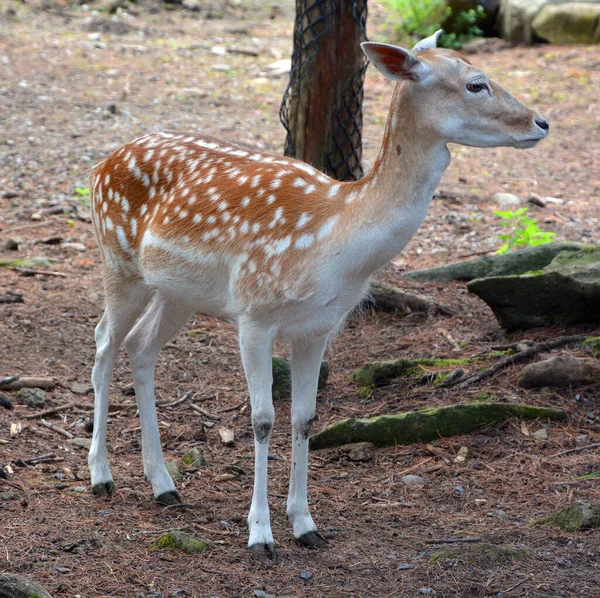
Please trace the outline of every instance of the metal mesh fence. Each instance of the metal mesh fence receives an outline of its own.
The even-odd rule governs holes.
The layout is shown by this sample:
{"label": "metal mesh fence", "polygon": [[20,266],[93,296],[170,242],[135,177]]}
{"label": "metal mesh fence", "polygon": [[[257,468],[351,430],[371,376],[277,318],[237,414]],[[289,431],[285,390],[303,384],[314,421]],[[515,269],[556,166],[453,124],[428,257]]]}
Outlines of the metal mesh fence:
{"label": "metal mesh fence", "polygon": [[[293,134],[290,128],[290,107],[292,98],[298,94],[303,79],[309,75],[319,52],[319,39],[331,31],[332,16],[338,9],[341,3],[346,3],[359,26],[360,38],[356,40],[357,44],[367,41],[366,30],[367,0],[297,0],[297,10],[294,35],[294,48],[289,82],[284,94],[280,112],[280,119],[287,132],[285,144],[285,155],[296,156]],[[336,124],[332,135],[333,139],[332,150],[327,152],[325,168],[330,175],[339,180],[359,180],[364,174],[361,164],[362,152],[362,111],[364,78],[368,63],[366,56],[343,91],[340,100],[341,109],[335,113]],[[328,59],[343,60],[344,56],[335,56]]]}

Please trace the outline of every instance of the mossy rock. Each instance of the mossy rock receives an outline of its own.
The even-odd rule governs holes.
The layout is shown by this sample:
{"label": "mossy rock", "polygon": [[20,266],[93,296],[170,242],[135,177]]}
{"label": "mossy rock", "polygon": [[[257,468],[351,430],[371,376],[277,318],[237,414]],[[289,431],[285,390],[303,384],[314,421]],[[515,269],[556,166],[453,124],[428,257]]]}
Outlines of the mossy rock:
{"label": "mossy rock", "polygon": [[53,598],[38,582],[16,575],[4,573],[0,573],[0,598]]}
{"label": "mossy rock", "polygon": [[408,279],[424,282],[448,282],[453,280],[466,281],[494,276],[502,276],[522,274],[535,270],[539,270],[550,264],[555,257],[562,251],[578,251],[584,246],[574,242],[558,242],[545,244],[502,255],[496,255],[439,266],[427,269],[409,272],[403,275]]}
{"label": "mossy rock", "polygon": [[584,340],[583,346],[591,350],[596,357],[600,357],[600,337],[589,337]]}
{"label": "mossy rock", "polygon": [[37,257],[21,258],[10,260],[0,260],[0,267],[17,267],[31,269],[47,268],[51,267],[53,263],[59,263],[58,260],[52,260],[43,256],[35,256]]}
{"label": "mossy rock", "polygon": [[600,527],[600,503],[593,504],[584,502],[574,504],[551,515],[534,522],[539,525],[550,524],[556,525],[562,530],[568,532],[576,532],[596,527]]}
{"label": "mossy rock", "polygon": [[557,44],[587,44],[600,43],[600,7],[597,3],[583,2],[570,2],[565,4],[544,6],[532,21],[532,29],[539,38]]}
{"label": "mossy rock", "polygon": [[502,327],[508,330],[524,329],[533,327],[558,325],[565,326],[586,322],[600,322],[600,246],[583,248],[578,251],[567,251],[559,253],[550,264],[540,270],[517,276],[497,276],[473,280],[467,284],[468,290],[478,296],[489,305]]}
{"label": "mossy rock", "polygon": [[151,549],[153,550],[176,549],[188,554],[197,554],[205,552],[210,547],[207,543],[181,531],[172,531],[163,534],[153,542]]}
{"label": "mossy rock", "polygon": [[207,462],[203,454],[196,448],[193,448],[186,452],[181,461],[187,466],[196,468],[206,466]]}
{"label": "mossy rock", "polygon": [[371,442],[377,446],[386,446],[403,445],[432,440],[442,437],[465,434],[484,427],[490,424],[501,422],[511,417],[520,417],[528,419],[539,419],[562,420],[567,418],[566,413],[560,409],[501,403],[471,403],[419,410],[390,415],[384,415],[366,419],[346,419],[329,425],[310,437],[310,449],[327,448],[355,442]]}
{"label": "mossy rock", "polygon": [[[284,357],[278,356],[273,356],[273,380],[272,391],[273,399],[276,400],[291,396],[292,388],[291,361]],[[318,383],[318,390],[324,389],[326,385],[329,372],[329,361],[323,360],[320,367]]]}
{"label": "mossy rock", "polygon": [[444,549],[433,554],[429,559],[436,564],[446,560],[460,560],[483,569],[491,569],[511,565],[517,562],[526,562],[532,559],[532,552],[528,549],[523,547],[510,544],[498,545],[487,543],[475,543],[467,545]]}
{"label": "mossy rock", "polygon": [[180,468],[178,461],[166,461],[165,465],[168,472],[174,483],[175,482],[179,481],[183,478]]}
{"label": "mossy rock", "polygon": [[[424,368],[451,368],[468,363],[473,360],[469,358],[459,359],[418,358],[420,359],[399,358],[394,360],[369,362],[350,375],[350,378],[361,387],[370,388],[387,385],[399,377],[408,377],[420,372]],[[443,374],[447,374],[450,372],[443,372],[439,374],[443,379]]]}

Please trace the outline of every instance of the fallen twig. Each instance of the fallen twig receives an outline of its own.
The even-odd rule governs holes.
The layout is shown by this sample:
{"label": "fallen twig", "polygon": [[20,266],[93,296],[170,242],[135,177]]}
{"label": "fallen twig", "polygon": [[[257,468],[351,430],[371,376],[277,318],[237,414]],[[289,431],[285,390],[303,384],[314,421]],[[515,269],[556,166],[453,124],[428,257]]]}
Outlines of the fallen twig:
{"label": "fallen twig", "polygon": [[40,422],[42,426],[47,428],[64,436],[69,439],[75,438],[75,436],[66,430],[49,422],[43,419]]}
{"label": "fallen twig", "polygon": [[584,451],[584,450],[600,448],[600,443],[595,443],[588,445],[574,448],[565,450],[559,452],[549,456],[548,458],[553,458],[570,454],[572,454]]}
{"label": "fallen twig", "polygon": [[549,350],[571,344],[576,344],[582,342],[587,337],[584,335],[575,335],[556,338],[550,341],[535,344],[531,347],[523,351],[506,357],[500,360],[490,367],[470,376],[465,379],[459,380],[452,384],[446,385],[449,387],[455,386],[458,388],[463,388],[487,378],[491,377],[501,370],[510,365],[523,361],[540,352]]}
{"label": "fallen twig", "polygon": [[181,398],[174,401],[165,403],[159,402],[157,403],[157,407],[164,408],[169,407],[173,407],[183,403],[195,395],[195,391],[187,391]]}
{"label": "fallen twig", "polygon": [[190,407],[190,408],[209,419],[216,421],[218,421],[222,418],[219,415],[213,414],[207,411],[192,403],[191,402]]}
{"label": "fallen twig", "polygon": [[66,278],[68,275],[65,273],[55,271],[45,270],[41,270],[28,268],[18,267],[12,267],[13,270],[22,274],[26,276],[45,275],[50,276],[62,277]]}
{"label": "fallen twig", "polygon": [[462,543],[474,543],[481,542],[481,538],[478,537],[474,538],[454,538],[432,539],[424,541],[429,544],[439,544]]}
{"label": "fallen twig", "polygon": [[6,234],[28,229],[41,228],[39,227],[47,226],[53,224],[58,224],[65,223],[61,220],[52,219],[54,220],[49,220],[32,224],[24,225],[7,229],[2,230],[3,235],[7,235]]}
{"label": "fallen twig", "polygon": [[49,409],[36,413],[25,416],[24,419],[28,419],[27,420],[40,418],[73,408],[75,404],[70,403],[53,408]]}
{"label": "fallen twig", "polygon": [[24,303],[23,295],[9,292],[5,295],[0,297],[0,303],[3,304]]}
{"label": "fallen twig", "polygon": [[234,406],[223,408],[216,410],[216,413],[225,413],[237,410],[247,404],[247,399],[244,399],[244,400],[234,405]]}

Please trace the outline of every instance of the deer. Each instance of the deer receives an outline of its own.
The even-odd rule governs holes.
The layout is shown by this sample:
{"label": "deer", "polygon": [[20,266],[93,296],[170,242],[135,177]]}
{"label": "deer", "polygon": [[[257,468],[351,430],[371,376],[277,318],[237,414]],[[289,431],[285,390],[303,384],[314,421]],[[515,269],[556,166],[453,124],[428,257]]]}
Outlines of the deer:
{"label": "deer", "polygon": [[130,361],[141,425],[143,471],[159,504],[179,505],[182,501],[164,463],[155,404],[154,365],[159,351],[196,312],[217,317],[237,325],[241,358],[249,392],[254,443],[254,484],[248,520],[250,554],[264,563],[277,562],[267,494],[267,468],[270,435],[274,424],[272,393],[272,347],[276,338],[291,346],[292,391],[291,406],[292,443],[290,479],[286,510],[296,542],[308,548],[322,548],[328,543],[314,523],[308,504],[308,440],[315,415],[318,373],[329,337],[341,327],[346,317],[367,295],[371,276],[401,252],[422,223],[442,174],[450,162],[448,143],[479,147],[532,148],[549,134],[549,124],[539,113],[525,106],[456,51],[436,47],[440,31],[407,49],[383,43],[363,42],[362,49],[376,68],[396,84],[379,154],[369,174],[355,182],[340,182],[302,161],[252,150],[211,136],[161,132],[149,133],[120,147],[92,170],[90,177],[92,217],[103,265],[105,310],[95,330],[96,355],[92,373],[95,402],[93,432],[88,461],[94,495],[110,495],[114,490],[106,443],[109,383],[120,345],[124,344]]}

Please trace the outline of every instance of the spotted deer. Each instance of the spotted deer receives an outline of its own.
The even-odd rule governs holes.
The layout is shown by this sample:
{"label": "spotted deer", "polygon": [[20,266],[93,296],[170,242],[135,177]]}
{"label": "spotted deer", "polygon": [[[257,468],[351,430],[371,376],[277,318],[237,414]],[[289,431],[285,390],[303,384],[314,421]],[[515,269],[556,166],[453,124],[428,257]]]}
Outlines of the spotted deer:
{"label": "spotted deer", "polygon": [[381,43],[364,42],[362,49],[380,72],[397,82],[379,156],[369,174],[359,181],[340,183],[300,160],[255,152],[213,137],[188,134],[150,133],[121,147],[93,169],[91,176],[93,221],[103,260],[106,309],[95,331],[97,351],[92,377],[95,394],[94,430],[88,461],[94,494],[110,493],[114,487],[105,448],[110,376],[122,341],[129,354],[141,422],[144,473],[159,503],[177,504],[181,501],[163,460],[154,396],[154,365],[158,352],[195,312],[216,316],[237,324],[242,361],[249,389],[255,453],[255,478],[249,517],[249,549],[260,561],[276,561],[267,496],[267,471],[269,440],[274,421],[272,398],[272,345],[276,337],[292,345],[292,453],[287,512],[297,542],[310,548],[326,545],[310,515],[307,495],[308,439],[315,412],[318,373],[327,340],[368,291],[370,277],[403,249],[423,221],[435,189],[450,160],[448,142],[480,147],[506,146],[529,148],[548,135],[549,125],[543,117],[526,107],[455,51],[435,48],[439,32],[409,50]]}

